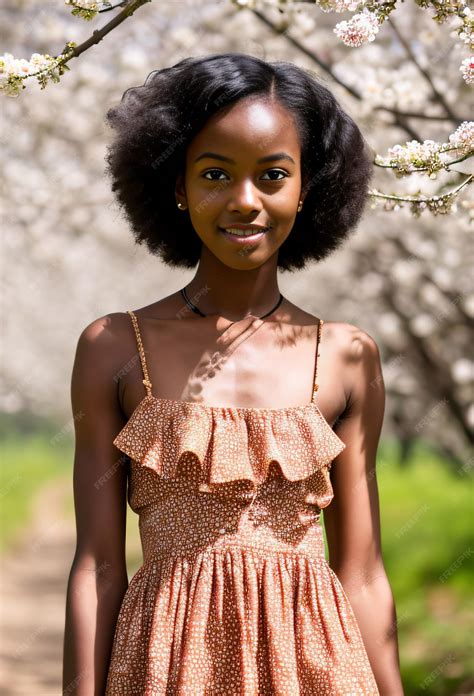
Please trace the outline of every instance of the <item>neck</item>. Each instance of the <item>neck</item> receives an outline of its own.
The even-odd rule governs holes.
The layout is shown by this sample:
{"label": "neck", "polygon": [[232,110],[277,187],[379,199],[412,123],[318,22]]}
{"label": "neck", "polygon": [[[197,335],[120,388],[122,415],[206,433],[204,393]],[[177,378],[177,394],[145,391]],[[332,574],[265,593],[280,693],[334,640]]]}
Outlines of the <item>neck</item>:
{"label": "neck", "polygon": [[186,293],[191,302],[205,314],[214,314],[226,317],[232,321],[244,318],[249,315],[258,316],[264,315],[274,307],[280,298],[280,292],[277,281],[276,266],[271,268],[266,264],[250,271],[233,269],[220,263],[217,259],[207,260],[207,256],[202,256],[194,278],[186,286]]}

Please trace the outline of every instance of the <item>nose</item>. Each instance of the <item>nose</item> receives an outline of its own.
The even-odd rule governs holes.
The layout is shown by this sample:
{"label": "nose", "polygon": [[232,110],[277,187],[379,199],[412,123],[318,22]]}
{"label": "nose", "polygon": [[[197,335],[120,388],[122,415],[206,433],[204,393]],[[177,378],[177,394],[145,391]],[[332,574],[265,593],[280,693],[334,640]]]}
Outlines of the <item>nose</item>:
{"label": "nose", "polygon": [[254,185],[252,181],[248,180],[244,180],[240,184],[236,184],[232,189],[228,202],[227,209],[231,212],[237,211],[243,213],[247,213],[255,211],[260,211],[262,207],[258,189]]}

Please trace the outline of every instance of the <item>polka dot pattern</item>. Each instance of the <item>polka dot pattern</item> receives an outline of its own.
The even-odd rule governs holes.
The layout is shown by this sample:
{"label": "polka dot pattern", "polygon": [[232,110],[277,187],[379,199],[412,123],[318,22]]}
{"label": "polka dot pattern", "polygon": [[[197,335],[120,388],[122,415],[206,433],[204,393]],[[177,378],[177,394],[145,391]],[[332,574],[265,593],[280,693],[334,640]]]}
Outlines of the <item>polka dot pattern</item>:
{"label": "polka dot pattern", "polygon": [[108,674],[106,696],[261,696],[380,696],[351,605],[338,578],[326,561],[320,513],[334,498],[329,474],[332,461],[346,447],[322,416],[314,401],[306,406],[277,409],[214,407],[192,402],[159,399],[148,392],[113,442],[130,460],[128,504],[138,515],[144,562],[130,582],[118,616]]}

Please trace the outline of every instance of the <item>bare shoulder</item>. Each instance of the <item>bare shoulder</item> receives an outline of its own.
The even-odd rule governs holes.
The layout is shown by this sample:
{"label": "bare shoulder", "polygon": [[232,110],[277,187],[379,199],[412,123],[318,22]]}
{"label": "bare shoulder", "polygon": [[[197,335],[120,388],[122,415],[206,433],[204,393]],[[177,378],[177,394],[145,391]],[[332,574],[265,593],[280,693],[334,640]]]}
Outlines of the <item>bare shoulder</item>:
{"label": "bare shoulder", "polygon": [[327,340],[332,342],[337,349],[338,353],[346,364],[363,363],[369,364],[375,360],[379,360],[379,349],[376,340],[368,333],[364,330],[352,324],[344,322],[340,322],[324,321],[324,329]]}
{"label": "bare shoulder", "polygon": [[130,316],[125,312],[115,312],[104,315],[93,320],[82,329],[79,339],[83,343],[95,346],[99,350],[103,347],[109,347],[114,343],[125,333],[129,331],[131,323]]}
{"label": "bare shoulder", "polygon": [[352,324],[344,322],[327,322],[328,337],[338,365],[348,403],[363,399],[369,394],[374,403],[378,400],[383,401],[384,397],[384,385],[379,347],[375,339],[366,331]]}
{"label": "bare shoulder", "polygon": [[366,391],[371,386],[378,384],[383,390],[383,383],[380,352],[376,341],[369,333],[357,326],[346,322],[330,321],[324,320],[321,338],[321,356],[325,361],[326,369],[342,380],[346,400],[362,391]]}
{"label": "bare shoulder", "polygon": [[115,312],[98,317],[85,326],[80,333],[77,344],[77,354],[82,356],[88,361],[93,361],[96,368],[108,372],[117,370],[130,356],[130,349],[133,345],[133,330],[130,317],[126,312]]}
{"label": "bare shoulder", "polygon": [[326,354],[331,356],[339,365],[352,365],[356,364],[365,365],[378,362],[380,358],[378,346],[374,338],[364,330],[352,324],[345,322],[327,320],[323,317],[317,317],[297,306],[287,300],[285,307],[291,320],[299,323],[314,326],[321,320],[322,324],[321,341],[321,350]]}

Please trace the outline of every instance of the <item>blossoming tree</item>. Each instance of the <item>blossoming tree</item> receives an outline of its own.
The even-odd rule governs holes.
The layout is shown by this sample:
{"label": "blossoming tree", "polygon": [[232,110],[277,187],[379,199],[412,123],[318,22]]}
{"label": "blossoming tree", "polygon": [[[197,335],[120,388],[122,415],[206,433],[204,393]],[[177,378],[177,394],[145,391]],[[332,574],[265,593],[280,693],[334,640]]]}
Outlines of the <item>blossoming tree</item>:
{"label": "blossoming tree", "polygon": [[[376,333],[383,351],[391,424],[406,448],[420,435],[459,459],[461,472],[471,467],[467,446],[474,417],[469,406],[471,364],[468,347],[474,312],[469,276],[471,203],[468,198],[473,145],[473,123],[468,119],[471,81],[462,67],[473,22],[463,3],[449,3],[454,10],[442,22],[431,19],[433,5],[383,3],[387,17],[375,27],[367,12],[377,13],[377,7],[314,3],[256,3],[183,0],[179,3],[146,2],[70,3],[73,16],[59,5],[26,0],[20,10],[12,5],[13,21],[4,22],[3,37],[15,50],[2,56],[0,82],[7,99],[3,101],[4,125],[0,138],[7,152],[3,174],[7,213],[4,217],[5,284],[4,339],[15,348],[5,366],[7,387],[0,398],[4,410],[57,408],[64,418],[69,412],[64,387],[78,330],[94,317],[122,307],[119,291],[140,300],[149,293],[150,278],[155,293],[170,288],[171,275],[148,256],[133,261],[126,229],[121,235],[103,172],[105,134],[102,125],[104,109],[130,85],[140,83],[147,71],[174,63],[186,55],[239,49],[266,59],[291,59],[327,78],[333,91],[359,123],[374,151],[376,186],[360,231],[337,258],[316,269],[300,285],[288,279],[288,292],[315,312],[329,311],[336,302],[340,318]],[[84,33],[79,41],[69,41],[56,57],[48,55],[53,40],[62,44],[76,30]],[[18,321],[20,315],[36,340],[26,346]],[[39,46],[29,61],[12,57],[26,46]],[[367,19],[336,23],[334,15],[343,9],[353,18],[360,14]],[[19,19],[28,12],[30,35],[26,42]],[[315,307],[314,287],[324,288]],[[107,20],[91,34],[90,25]],[[63,312],[65,295],[72,312]],[[123,278],[134,279],[127,291]]]}
{"label": "blossoming tree", "polygon": [[[44,89],[49,79],[56,83],[69,67],[67,62],[80,55],[150,0],[122,0],[99,2],[92,0],[65,0],[65,4],[73,7],[72,13],[89,21],[100,13],[122,8],[121,12],[101,30],[96,30],[91,37],[80,46],[72,41],[67,42],[61,54],[53,57],[48,54],[33,53],[30,60],[13,58],[13,54],[7,53],[0,57],[0,89],[7,95],[16,96],[28,77],[35,77]],[[474,153],[474,122],[465,120],[442,143],[427,138],[422,142],[416,139],[388,148],[387,156],[375,155],[374,162],[376,166],[392,169],[397,176],[407,176],[415,172],[425,172],[433,179],[440,170],[451,172],[453,166],[470,158]],[[390,20],[397,6],[397,0],[382,2],[378,0],[315,0],[314,5],[324,12],[351,12],[353,17],[335,24],[334,32],[347,47],[356,48],[374,41],[382,24]],[[448,191],[435,195],[404,196],[372,190],[371,196],[375,203],[379,198],[385,202],[384,209],[390,210],[408,205],[413,215],[418,216],[426,209],[435,214],[445,214],[457,209],[456,199],[460,191],[474,179],[470,173],[463,181]],[[460,43],[474,51],[474,16],[464,0],[450,0],[445,3],[438,0],[415,0],[422,9],[435,12],[432,19],[439,23],[449,22]],[[275,6],[281,13],[299,11],[304,3],[291,0],[230,0],[236,7],[250,9],[264,19],[261,9]],[[434,96],[451,120],[456,121],[455,114],[435,85],[427,70],[423,69],[406,40],[397,32],[400,40],[408,54],[430,85]],[[459,69],[466,84],[474,84],[474,56],[467,56],[462,60]],[[411,129],[406,123],[407,114],[396,113],[398,123],[410,133]],[[313,53],[316,62],[334,76],[329,67],[323,65]]]}

